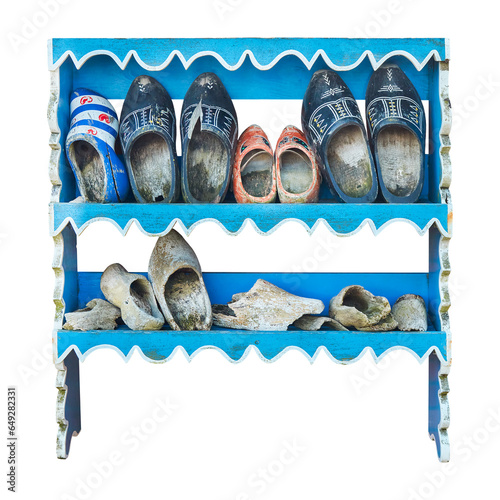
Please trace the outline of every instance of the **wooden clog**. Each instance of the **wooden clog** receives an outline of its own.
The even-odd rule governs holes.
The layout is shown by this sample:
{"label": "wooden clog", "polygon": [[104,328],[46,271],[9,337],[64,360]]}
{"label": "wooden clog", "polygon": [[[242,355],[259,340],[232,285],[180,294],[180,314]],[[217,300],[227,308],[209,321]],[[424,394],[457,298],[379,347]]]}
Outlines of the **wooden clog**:
{"label": "wooden clog", "polygon": [[319,70],[312,76],[303,100],[302,113],[302,126],[309,144],[313,150],[323,176],[330,188],[331,192],[345,202],[356,203],[369,203],[374,201],[378,192],[377,176],[371,152],[368,143],[364,124],[357,103],[348,87],[336,72],[329,70]]}
{"label": "wooden clog", "polygon": [[101,277],[100,284],[101,290],[108,301],[115,306],[120,308],[122,320],[131,330],[158,330],[164,325],[164,319],[157,306],[153,291],[150,282],[142,275],[130,273],[120,264],[116,263],[107,267]]}
{"label": "wooden clog", "polygon": [[83,88],[79,88],[72,92],[70,105],[71,119],[70,128],[66,140],[66,154],[76,179],[79,190],[85,201],[103,203],[114,203],[123,201],[127,198],[129,191],[129,182],[127,173],[124,166],[114,151],[116,138],[118,134],[118,121],[116,113],[110,102],[97,92]]}
{"label": "wooden clog", "polygon": [[366,116],[370,142],[377,169],[381,192],[385,199],[391,203],[412,203],[418,200],[421,193],[424,181],[426,123],[423,105],[415,88],[405,74],[396,64],[385,64],[372,74],[366,92]]}
{"label": "wooden clog", "polygon": [[150,76],[143,75],[135,78],[130,87],[126,96],[121,113],[119,133],[125,161],[133,194],[137,201],[142,203],[165,202],[175,202],[179,196],[180,188],[180,176],[177,162],[176,143],[176,123],[174,107],[169,94],[159,82]]}
{"label": "wooden clog", "polygon": [[276,171],[273,153],[267,136],[260,126],[255,125],[251,125],[242,133],[237,143],[233,169],[233,190],[235,198],[238,203],[271,203],[275,201],[277,196],[276,177]]}
{"label": "wooden clog", "polygon": [[188,203],[217,203],[222,202],[226,194],[230,183],[235,150],[238,134],[238,128],[236,112],[230,96],[219,78],[213,73],[203,73],[196,78],[187,91],[183,104],[180,123],[182,147],[181,183],[183,199]]}
{"label": "wooden clog", "polygon": [[88,302],[85,308],[64,314],[66,321],[63,326],[63,330],[79,330],[83,331],[94,330],[114,330],[117,326],[116,320],[121,316],[120,309],[102,299],[97,298]]}
{"label": "wooden clog", "polygon": [[314,157],[310,149],[305,136],[302,131],[292,125],[288,125],[282,132],[278,140],[275,152],[275,157],[277,181],[277,188],[279,199],[281,203],[314,203],[318,201],[319,191],[321,183],[321,176]]}
{"label": "wooden clog", "polygon": [[214,314],[214,324],[227,328],[250,330],[275,331],[285,331],[295,321],[306,314],[320,314],[324,309],[324,305],[321,300],[307,298],[294,295],[262,279],[258,279],[252,288],[247,292],[234,294],[230,303],[213,306]]}
{"label": "wooden clog", "polygon": [[152,283],[154,292],[164,316],[172,330],[210,330],[212,322],[212,310],[210,300],[204,282],[200,264],[193,250],[177,231],[173,230],[159,238],[154,248],[149,262],[148,275]]}

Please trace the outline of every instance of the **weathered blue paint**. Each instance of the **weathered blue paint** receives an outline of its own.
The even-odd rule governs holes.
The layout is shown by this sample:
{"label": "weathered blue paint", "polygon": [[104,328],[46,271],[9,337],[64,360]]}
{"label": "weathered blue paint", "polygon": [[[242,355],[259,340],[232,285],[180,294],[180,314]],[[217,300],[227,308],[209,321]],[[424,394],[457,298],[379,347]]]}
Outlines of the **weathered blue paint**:
{"label": "weathered blue paint", "polygon": [[[198,58],[186,69],[180,60],[176,58],[165,68],[159,71],[145,69],[134,60],[129,61],[124,72],[108,55],[94,56],[86,62],[81,69],[74,71],[75,85],[86,86],[93,84],[94,89],[112,99],[123,99],[131,82],[131,75],[146,74],[153,77],[163,84],[173,99],[183,99],[190,85],[198,75],[204,72],[215,72],[221,79],[233,99],[302,99],[312,74],[316,71],[329,66],[320,57],[309,70],[296,56],[290,55],[283,58],[271,68],[263,71],[253,65],[249,58],[235,71],[224,68],[214,57],[206,56]],[[355,68],[347,72],[342,72],[342,76],[356,99],[363,99],[369,77],[373,69],[367,58]],[[403,56],[393,56],[390,60],[398,63],[411,79],[423,99],[428,99],[430,94],[428,73],[428,68],[418,71],[412,63]],[[428,66],[432,66],[435,61],[429,61]],[[293,80],[288,77],[293,73]],[[242,78],[246,84],[241,85]]]}
{"label": "weathered blue paint", "polygon": [[186,61],[190,59],[198,53],[208,51],[220,55],[229,66],[237,65],[244,51],[251,51],[257,62],[263,66],[270,65],[282,52],[293,51],[301,54],[307,61],[311,60],[318,50],[324,50],[333,64],[343,67],[354,65],[365,51],[370,51],[377,62],[388,54],[396,51],[405,52],[413,57],[418,63],[422,63],[433,50],[442,61],[448,58],[446,51],[446,40],[442,38],[399,38],[385,39],[341,38],[221,38],[137,39],[66,38],[62,39],[55,38],[51,40],[52,47],[49,56],[49,66],[54,67],[68,50],[79,60],[92,53],[105,50],[114,55],[120,61],[124,61],[130,51],[135,51],[146,66],[160,67],[172,52],[179,51]]}
{"label": "weathered blue paint", "polygon": [[65,385],[63,392],[65,394],[64,411],[64,419],[67,421],[65,449],[65,456],[59,458],[66,458],[69,453],[72,437],[78,435],[81,430],[81,417],[80,394],[80,372],[79,367],[80,361],[75,352],[71,351],[64,359],[64,363],[66,370],[66,376],[64,381]]}
{"label": "weathered blue paint", "polygon": [[74,88],[73,81],[73,69],[71,61],[66,61],[59,69],[60,74],[59,77],[60,84],[58,108],[57,109],[57,119],[60,132],[58,140],[61,149],[61,153],[59,157],[59,166],[58,171],[61,183],[61,191],[59,199],[62,202],[68,202],[80,195],[76,184],[75,177],[67,159],[65,151],[65,144],[70,124],[70,97]]}
{"label": "weathered blue paint", "polygon": [[[406,293],[414,293],[422,296],[426,302],[429,295],[428,275],[424,273],[259,273],[238,273],[208,272],[203,274],[205,282],[212,304],[220,304],[229,302],[233,294],[248,291],[259,278],[266,280],[294,294],[321,300],[325,305],[324,315],[328,315],[328,306],[330,299],[346,286],[356,284],[363,286],[376,295],[383,295],[393,304],[402,295]],[[79,272],[78,277],[78,308],[82,308],[93,298],[104,298],[100,289],[100,281],[101,273],[95,272]]]}
{"label": "weathered blue paint", "polygon": [[[139,332],[123,329],[106,332],[58,332],[58,352],[60,357],[71,345],[77,346],[82,354],[99,345],[110,345],[116,347],[126,356],[134,345],[138,345],[146,356],[156,361],[167,359],[177,346],[183,347],[189,355],[205,346],[218,347],[234,360],[239,360],[249,345],[256,345],[264,357],[270,360],[289,346],[299,347],[312,358],[319,346],[324,346],[339,362],[347,362],[356,358],[366,347],[371,347],[377,356],[396,346],[405,347],[421,358],[434,346],[438,349],[442,357],[446,359],[446,334],[437,330],[424,333],[409,333],[397,332],[381,333],[347,332],[305,332],[296,330],[285,332],[254,332],[214,329],[209,332],[174,332],[165,329],[157,332]],[[409,292],[419,294],[427,301],[429,293],[427,273],[220,273],[204,273],[204,278],[212,303],[224,303],[230,300],[233,294],[248,290],[258,278],[267,280],[293,293],[322,300],[328,309],[328,301],[346,285],[359,284],[377,294],[385,295],[392,304],[401,295]],[[79,276],[78,307],[82,307],[94,297],[103,298],[99,285],[100,273],[81,272]]]}
{"label": "weathered blue paint", "polygon": [[449,461],[450,457],[450,447],[448,435],[449,417],[449,409],[447,399],[449,389],[447,379],[448,371],[441,372],[442,363],[434,352],[429,357],[429,401],[428,428],[429,436],[436,442],[437,452],[440,461]]}
{"label": "weathered blue paint", "polygon": [[299,331],[277,332],[253,332],[234,330],[219,330],[215,328],[208,332],[176,331],[153,331],[149,332],[125,330],[103,331],[87,331],[83,332],[58,330],[58,352],[61,357],[70,347],[77,347],[82,355],[94,348],[104,346],[113,346],[126,357],[134,346],[138,346],[145,356],[155,361],[166,360],[178,346],[182,346],[190,357],[196,350],[206,347],[218,348],[234,361],[240,360],[249,346],[256,346],[264,358],[268,360],[275,358],[283,351],[291,347],[301,348],[311,359],[322,345],[339,363],[347,363],[355,359],[367,348],[372,348],[377,358],[389,349],[396,347],[408,349],[421,359],[433,348],[437,349],[442,357],[446,358],[446,336],[444,332],[407,333],[403,332],[370,333],[362,332],[333,332],[329,331],[309,332]]}
{"label": "weathered blue paint", "polygon": [[218,221],[231,233],[237,233],[246,219],[251,219],[261,232],[267,232],[288,219],[300,220],[310,229],[321,219],[327,222],[335,232],[342,234],[352,233],[366,220],[371,220],[377,230],[395,218],[412,222],[422,233],[432,221],[437,221],[444,232],[448,231],[448,207],[444,204],[432,204],[424,203],[401,205],[379,203],[371,204],[320,203],[316,204],[236,204],[232,203],[212,204],[93,204],[67,204],[57,203],[52,205],[53,215],[53,232],[58,233],[71,218],[79,234],[92,220],[101,219],[112,221],[123,230],[135,218],[145,232],[152,235],[159,235],[165,233],[174,220],[180,220],[187,229],[200,221],[210,219]]}
{"label": "weathered blue paint", "polygon": [[[55,274],[64,273],[63,289],[61,289],[63,305],[65,311],[75,310],[77,303],[78,290],[77,251],[77,238],[72,226],[66,226],[62,232],[62,242],[55,244],[60,245],[59,249],[61,253],[61,259],[60,266],[54,267]],[[54,299],[58,299],[59,297],[54,296]]]}

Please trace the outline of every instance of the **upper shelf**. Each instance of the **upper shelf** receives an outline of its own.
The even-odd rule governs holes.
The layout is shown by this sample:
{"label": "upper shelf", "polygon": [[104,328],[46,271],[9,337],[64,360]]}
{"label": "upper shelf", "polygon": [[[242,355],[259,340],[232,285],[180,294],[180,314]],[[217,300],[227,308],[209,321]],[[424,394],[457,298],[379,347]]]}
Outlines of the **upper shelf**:
{"label": "upper shelf", "polygon": [[420,203],[397,205],[380,203],[368,204],[321,203],[315,204],[239,204],[233,203],[211,204],[148,204],[132,203],[110,204],[82,203],[53,203],[51,207],[51,231],[53,235],[58,234],[70,222],[78,235],[91,223],[104,220],[112,222],[125,234],[134,220],[145,234],[156,236],[166,234],[177,220],[188,234],[201,221],[216,221],[229,233],[238,234],[247,220],[251,220],[258,232],[268,233],[287,220],[298,221],[312,233],[319,221],[324,221],[334,233],[346,235],[355,232],[367,222],[375,234],[385,225],[394,221],[405,221],[413,224],[419,233],[423,234],[432,224],[436,224],[442,235],[448,235],[451,223],[451,213],[447,204]]}
{"label": "upper shelf", "polygon": [[149,71],[159,71],[168,66],[176,56],[187,69],[198,57],[213,56],[225,68],[232,71],[242,67],[247,56],[256,69],[268,70],[286,56],[297,56],[309,70],[320,56],[331,69],[345,71],[354,69],[367,57],[375,70],[390,57],[402,55],[411,61],[417,70],[422,69],[429,59],[433,58],[437,61],[448,60],[448,41],[442,38],[420,39],[352,39],[330,38],[279,38],[267,39],[263,38],[179,39],[57,39],[49,40],[49,70],[57,69],[69,56],[78,70],[90,58],[102,55],[110,56],[121,69],[125,68],[132,58],[143,68]]}
{"label": "upper shelf", "polygon": [[[378,228],[391,219],[410,219],[421,231],[434,219],[440,221],[443,232],[449,232],[446,222],[448,207],[423,207],[425,203],[450,204],[449,186],[451,181],[450,144],[448,135],[451,127],[451,110],[448,94],[448,41],[442,38],[436,39],[242,38],[184,39],[70,39],[49,40],[49,68],[52,72],[48,115],[51,132],[50,143],[52,150],[49,170],[53,186],[51,202],[68,202],[78,197],[74,177],[66,159],[65,143],[70,121],[70,94],[77,87],[89,88],[111,99],[124,99],[134,78],[142,74],[150,74],[166,88],[173,99],[183,99],[188,88],[198,75],[207,71],[216,72],[233,99],[302,99],[312,74],[317,70],[329,67],[339,71],[356,99],[363,101],[372,72],[387,60],[398,63],[416,88],[422,100],[428,102],[429,130],[428,138],[429,152],[426,162],[426,177],[419,208],[374,207],[374,213],[367,216],[354,208],[329,207],[327,212],[322,206],[304,208],[304,213],[285,215],[286,210],[294,211],[298,208],[266,207],[266,214],[256,215],[263,208],[231,207],[221,221],[231,232],[237,232],[245,218],[252,218],[261,230],[267,231],[286,218],[300,218],[310,229],[318,218],[332,219],[344,211],[352,211],[339,218],[350,222],[347,230],[335,222],[334,230],[341,233],[353,232],[365,219],[371,219]],[[123,226],[129,221],[118,222],[114,215],[128,208],[103,208],[104,216],[99,213],[100,207],[74,208],[54,207],[55,232],[69,216],[79,226],[96,217],[111,218]],[[203,209],[182,207],[182,213],[173,214],[189,225],[201,219],[198,215],[192,216],[192,222],[182,219],[190,212]],[[169,208],[142,209],[134,204],[134,212],[147,211],[152,217],[163,216]],[[166,227],[162,219],[150,231],[162,233]],[[129,213],[129,218],[145,219],[150,216]],[[238,218],[229,229],[231,212]],[[212,207],[213,212],[226,209]]]}

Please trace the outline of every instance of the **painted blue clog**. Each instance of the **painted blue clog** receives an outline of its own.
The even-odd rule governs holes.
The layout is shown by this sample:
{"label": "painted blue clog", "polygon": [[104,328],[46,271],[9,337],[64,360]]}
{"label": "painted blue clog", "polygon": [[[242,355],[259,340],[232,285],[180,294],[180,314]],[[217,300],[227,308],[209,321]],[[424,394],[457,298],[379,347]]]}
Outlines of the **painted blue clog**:
{"label": "painted blue clog", "polygon": [[395,64],[385,64],[372,74],[366,93],[366,115],[370,142],[375,160],[382,194],[389,203],[412,203],[418,200],[421,193],[424,181],[426,123],[424,109],[417,91],[402,70]]}
{"label": "painted blue clog", "polygon": [[129,183],[127,173],[124,166],[114,151],[115,141],[118,134],[118,120],[115,110],[109,101],[97,92],[83,88],[78,88],[72,92],[70,108],[71,118],[70,128],[66,140],[66,154],[77,181],[78,188],[85,201],[103,203],[111,203],[123,201],[127,198],[129,191]]}
{"label": "painted blue clog", "polygon": [[302,114],[302,126],[308,141],[314,151],[316,159],[333,195],[346,202],[354,203],[373,202],[378,194],[377,176],[364,125],[357,103],[346,84],[338,74],[330,70],[319,70],[313,74],[303,99]]}
{"label": "painted blue clog", "polygon": [[163,86],[155,79],[146,75],[142,75],[134,79],[126,96],[121,114],[119,131],[122,148],[132,190],[137,201],[142,203],[163,202],[176,202],[180,191],[180,179],[177,162],[177,156],[175,143],[176,131],[176,123],[174,107],[170,96]]}
{"label": "painted blue clog", "polygon": [[181,121],[182,156],[181,179],[182,194],[185,201],[189,203],[219,203],[223,200],[227,192],[231,176],[236,144],[238,136],[238,126],[236,112],[230,96],[219,78],[214,73],[203,73],[196,78],[186,93],[182,108]]}

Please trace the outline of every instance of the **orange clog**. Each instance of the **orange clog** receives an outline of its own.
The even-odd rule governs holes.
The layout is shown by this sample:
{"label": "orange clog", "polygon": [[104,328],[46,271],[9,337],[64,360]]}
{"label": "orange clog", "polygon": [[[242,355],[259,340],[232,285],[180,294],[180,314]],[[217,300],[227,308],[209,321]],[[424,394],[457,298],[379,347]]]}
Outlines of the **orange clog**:
{"label": "orange clog", "polygon": [[235,198],[238,203],[271,203],[275,201],[277,194],[276,171],[272,149],[270,145],[267,137],[262,128],[256,125],[251,125],[242,133],[237,143],[233,171],[233,190]]}
{"label": "orange clog", "polygon": [[281,203],[314,203],[318,201],[319,191],[321,180],[321,175],[303,132],[294,126],[288,125],[283,131],[280,136],[276,147],[275,156],[276,171],[278,196]]}

